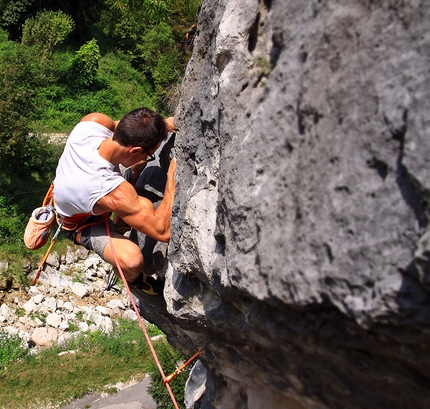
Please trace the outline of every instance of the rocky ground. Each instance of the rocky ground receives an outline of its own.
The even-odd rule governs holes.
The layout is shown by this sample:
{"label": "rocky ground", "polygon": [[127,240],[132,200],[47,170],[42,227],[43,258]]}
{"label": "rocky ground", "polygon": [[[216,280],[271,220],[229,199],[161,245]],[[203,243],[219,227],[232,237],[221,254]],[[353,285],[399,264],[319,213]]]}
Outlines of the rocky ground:
{"label": "rocky ground", "polygon": [[[111,290],[106,290],[107,280],[110,270],[110,265],[106,263],[97,255],[82,248],[75,250],[69,247],[67,253],[61,257],[56,253],[52,253],[47,260],[47,264],[36,285],[23,289],[4,292],[0,298],[0,330],[4,330],[11,334],[18,334],[28,346],[35,349],[48,346],[56,342],[61,343],[81,332],[90,331],[101,329],[108,332],[112,329],[114,320],[121,318],[137,319],[136,315],[132,308],[126,292],[122,285],[118,282]],[[36,270],[29,276],[34,277]]]}

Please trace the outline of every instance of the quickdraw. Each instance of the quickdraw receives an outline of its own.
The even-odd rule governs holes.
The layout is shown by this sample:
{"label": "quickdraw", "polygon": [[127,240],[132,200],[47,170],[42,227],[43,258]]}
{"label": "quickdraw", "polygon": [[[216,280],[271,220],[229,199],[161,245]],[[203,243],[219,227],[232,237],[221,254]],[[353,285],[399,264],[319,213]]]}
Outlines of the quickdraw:
{"label": "quickdraw", "polygon": [[201,347],[195,354],[181,365],[171,374],[166,377],[163,383],[165,385],[170,382],[182,371],[196,358],[203,352],[203,347]]}

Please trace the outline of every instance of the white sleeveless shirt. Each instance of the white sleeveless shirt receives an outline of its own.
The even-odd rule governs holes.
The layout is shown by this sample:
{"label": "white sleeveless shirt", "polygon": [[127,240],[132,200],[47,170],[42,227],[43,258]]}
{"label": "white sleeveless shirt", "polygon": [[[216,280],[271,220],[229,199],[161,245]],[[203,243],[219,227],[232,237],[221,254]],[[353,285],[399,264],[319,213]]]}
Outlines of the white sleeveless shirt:
{"label": "white sleeveless shirt", "polygon": [[113,132],[97,122],[85,121],[77,124],[69,136],[63,153],[59,161],[54,182],[54,196],[57,210],[60,215],[68,217],[83,213],[93,213],[93,208],[98,200],[119,186],[125,179],[117,172],[117,167],[106,160],[99,155],[98,149],[102,141],[112,136]]}

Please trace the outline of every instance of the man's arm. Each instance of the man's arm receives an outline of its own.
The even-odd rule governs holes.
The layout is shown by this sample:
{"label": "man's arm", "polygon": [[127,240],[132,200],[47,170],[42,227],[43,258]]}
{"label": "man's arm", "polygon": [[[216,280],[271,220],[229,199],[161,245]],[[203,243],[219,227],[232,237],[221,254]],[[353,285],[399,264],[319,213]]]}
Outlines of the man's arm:
{"label": "man's arm", "polygon": [[138,195],[132,185],[127,182],[122,183],[115,189],[107,195],[99,200],[94,208],[94,212],[98,214],[110,211],[114,211],[126,223],[131,227],[159,241],[167,242],[170,238],[170,222],[174,197],[175,187],[175,180],[174,176],[176,168],[176,162],[173,158],[169,167],[164,197],[157,209],[155,209],[151,201]]}
{"label": "man's arm", "polygon": [[96,122],[104,126],[114,132],[116,128],[119,122],[120,121],[114,121],[113,119],[106,115],[101,113],[95,112],[96,113],[92,113],[88,114],[81,119],[81,122],[90,121]]}

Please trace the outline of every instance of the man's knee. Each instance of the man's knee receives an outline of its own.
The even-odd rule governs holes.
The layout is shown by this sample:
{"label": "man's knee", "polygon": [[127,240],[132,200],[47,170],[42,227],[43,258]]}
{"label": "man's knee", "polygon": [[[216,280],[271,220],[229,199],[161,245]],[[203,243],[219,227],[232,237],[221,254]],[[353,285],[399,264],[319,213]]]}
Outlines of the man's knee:
{"label": "man's knee", "polygon": [[[114,241],[114,247],[116,258],[125,274],[131,276],[137,276],[143,271],[144,265],[144,261],[143,256],[139,247],[134,243],[128,240],[122,240],[118,241]],[[110,262],[115,262],[115,257],[113,254],[108,256]],[[104,250],[108,249],[109,253],[111,252],[110,248],[108,247]]]}
{"label": "man's knee", "polygon": [[123,266],[122,268],[127,271],[132,272],[137,272],[138,274],[143,271],[144,266],[144,262],[142,254],[139,251],[139,254],[129,254],[128,256],[124,257],[121,259],[121,263]]}

